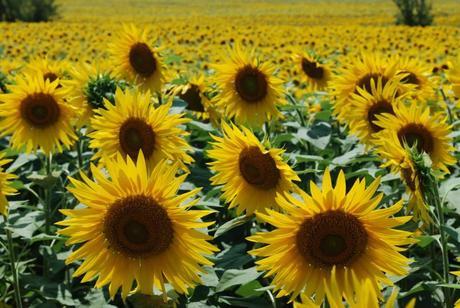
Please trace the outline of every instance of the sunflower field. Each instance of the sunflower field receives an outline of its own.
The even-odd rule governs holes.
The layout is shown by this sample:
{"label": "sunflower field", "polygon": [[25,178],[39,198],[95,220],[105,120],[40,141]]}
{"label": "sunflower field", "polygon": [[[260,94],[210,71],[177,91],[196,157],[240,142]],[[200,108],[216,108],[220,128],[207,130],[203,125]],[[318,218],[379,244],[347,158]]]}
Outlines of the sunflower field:
{"label": "sunflower field", "polygon": [[[292,307],[366,308],[387,307],[460,307],[460,116],[460,2],[456,0],[431,0],[433,24],[425,27],[395,25],[397,6],[391,0],[236,0],[232,1],[90,0],[57,0],[57,15],[47,22],[0,22],[0,307],[226,307],[271,308]],[[0,9],[9,2],[0,0]]]}

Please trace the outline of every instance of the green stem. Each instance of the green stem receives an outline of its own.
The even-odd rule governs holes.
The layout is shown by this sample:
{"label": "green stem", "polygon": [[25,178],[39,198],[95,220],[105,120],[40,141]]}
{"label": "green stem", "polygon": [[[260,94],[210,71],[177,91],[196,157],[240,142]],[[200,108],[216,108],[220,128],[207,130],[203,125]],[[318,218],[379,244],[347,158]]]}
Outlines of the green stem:
{"label": "green stem", "polygon": [[[52,187],[50,186],[45,188],[45,201],[44,205],[45,221],[45,234],[48,235],[50,234],[51,214]],[[50,154],[46,156],[46,173],[48,178],[51,178],[52,174],[52,154]],[[49,269],[47,258],[46,256],[43,256],[43,271],[44,277],[48,277],[48,267]]]}
{"label": "green stem", "polygon": [[267,140],[270,140],[270,124],[267,122],[264,123],[266,138],[267,136]]}
{"label": "green stem", "polygon": [[6,233],[7,237],[9,254],[11,264],[11,268],[13,276],[14,288],[14,293],[16,305],[18,308],[22,308],[21,292],[20,288],[20,284],[18,275],[18,271],[16,267],[16,258],[14,250],[13,241],[12,237],[11,232],[8,228],[5,228]]}

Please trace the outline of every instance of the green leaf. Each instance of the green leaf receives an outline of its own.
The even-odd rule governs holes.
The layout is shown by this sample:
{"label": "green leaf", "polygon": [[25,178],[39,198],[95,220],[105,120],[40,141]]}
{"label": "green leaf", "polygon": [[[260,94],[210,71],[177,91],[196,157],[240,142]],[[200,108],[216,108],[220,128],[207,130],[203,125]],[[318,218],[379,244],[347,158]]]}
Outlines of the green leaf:
{"label": "green leaf", "polygon": [[263,287],[262,286],[257,280],[253,280],[253,281],[241,286],[236,290],[236,294],[237,294],[243,297],[259,296],[265,292],[263,291],[258,290]]}
{"label": "green leaf", "polygon": [[242,225],[251,219],[252,218],[245,215],[243,215],[235,218],[225,223],[218,228],[215,233],[214,238],[216,238],[233,229],[241,225]]}
{"label": "green leaf", "polygon": [[417,237],[418,240],[417,245],[423,248],[424,248],[430,245],[435,239],[431,236],[421,236]]}
{"label": "green leaf", "polygon": [[243,285],[248,283],[258,278],[263,273],[257,271],[255,267],[241,270],[239,269],[230,269],[224,272],[224,273],[220,279],[219,283],[216,288],[216,292],[221,292],[231,287],[239,285]]}

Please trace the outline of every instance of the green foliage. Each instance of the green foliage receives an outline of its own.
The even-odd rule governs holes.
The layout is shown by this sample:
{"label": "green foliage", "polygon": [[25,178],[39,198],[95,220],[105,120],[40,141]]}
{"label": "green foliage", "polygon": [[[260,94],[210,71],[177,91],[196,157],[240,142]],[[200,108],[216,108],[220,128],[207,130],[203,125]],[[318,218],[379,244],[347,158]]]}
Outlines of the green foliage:
{"label": "green foliage", "polygon": [[126,84],[113,78],[108,74],[100,74],[95,77],[91,77],[89,81],[85,90],[85,94],[89,103],[91,104],[93,108],[104,108],[103,99],[105,98],[113,104],[116,102],[114,97],[117,86],[124,89]]}
{"label": "green foliage", "polygon": [[0,0],[0,21],[7,21],[9,22],[18,21],[35,22],[48,21],[57,15],[57,6],[54,0]]}
{"label": "green foliage", "polygon": [[430,0],[393,0],[397,6],[400,12],[397,16],[396,23],[411,26],[428,26],[433,23],[432,6]]}

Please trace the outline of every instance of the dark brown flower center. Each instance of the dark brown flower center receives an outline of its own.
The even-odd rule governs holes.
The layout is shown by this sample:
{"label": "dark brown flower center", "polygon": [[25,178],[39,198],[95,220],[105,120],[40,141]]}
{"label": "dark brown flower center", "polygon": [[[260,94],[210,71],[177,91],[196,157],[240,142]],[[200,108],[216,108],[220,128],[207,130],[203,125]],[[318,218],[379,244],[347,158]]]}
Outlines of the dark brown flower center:
{"label": "dark brown flower center", "polygon": [[314,61],[310,61],[306,58],[302,58],[301,66],[304,73],[311,78],[320,80],[323,78],[324,74],[324,69],[315,62]]}
{"label": "dark brown flower center", "polygon": [[50,82],[54,82],[54,81],[59,78],[58,77],[55,73],[51,72],[48,72],[43,75],[43,79],[46,81],[47,80]]}
{"label": "dark brown flower center", "polygon": [[121,199],[110,205],[105,215],[103,225],[103,232],[110,248],[128,257],[136,258],[141,257],[146,257],[160,254],[168,248],[172,242],[174,233],[171,221],[166,210],[152,198],[144,195],[136,195]]}
{"label": "dark brown flower center", "polygon": [[420,84],[420,80],[418,78],[414,73],[404,70],[399,73],[402,74],[406,75],[405,77],[401,79],[401,83],[409,84],[418,85]]}
{"label": "dark brown flower center", "polygon": [[239,168],[242,176],[248,183],[261,189],[268,190],[276,187],[280,179],[280,172],[278,169],[274,160],[269,153],[263,154],[258,147],[254,146],[244,149],[239,156]]}
{"label": "dark brown flower center", "polygon": [[305,220],[301,225],[296,236],[296,243],[299,252],[308,263],[321,267],[331,267],[335,265],[345,266],[350,265],[360,257],[364,252],[367,246],[368,236],[363,224],[354,215],[338,210],[333,210],[317,214],[311,218]]}
{"label": "dark brown flower center", "polygon": [[145,78],[147,78],[154,74],[155,70],[156,70],[157,66],[156,60],[151,50],[147,44],[143,43],[135,43],[131,48],[129,54],[129,60],[132,67],[136,72],[138,74]]}
{"label": "dark brown flower center", "polygon": [[190,111],[204,112],[204,106],[203,106],[199,88],[195,85],[191,85],[188,90],[184,93],[179,95],[180,99],[184,100],[187,104],[187,109],[192,110]]}
{"label": "dark brown flower center", "polygon": [[399,140],[402,145],[405,143],[410,147],[412,147],[416,144],[417,149],[420,153],[423,151],[430,155],[434,149],[434,139],[430,131],[428,131],[426,127],[422,124],[410,123],[403,127],[398,131],[398,136]]}
{"label": "dark brown flower center", "polygon": [[255,103],[260,101],[264,99],[268,92],[268,85],[266,77],[264,73],[257,68],[250,65],[246,65],[246,66],[240,69],[236,75],[235,80],[235,87],[237,92],[242,99],[247,102],[251,103]]}
{"label": "dark brown flower center", "polygon": [[[388,78],[380,74],[376,73],[370,73],[368,74],[367,74],[361,78],[356,82],[356,86],[358,89],[358,87],[363,89],[368,92],[372,91],[371,90],[371,80],[373,80],[375,85],[376,86],[377,86],[378,80],[380,77],[382,81],[382,87],[384,87],[388,81]],[[356,88],[354,93],[358,94],[358,92]]]}
{"label": "dark brown flower center", "polygon": [[58,121],[60,114],[60,109],[58,104],[53,96],[49,94],[43,93],[35,93],[27,96],[21,103],[20,110],[22,118],[31,125],[38,128],[46,128],[53,125]]}
{"label": "dark brown flower center", "polygon": [[151,126],[142,119],[136,118],[128,118],[122,125],[119,132],[119,143],[122,150],[133,159],[137,159],[140,149],[146,158],[149,158],[153,153],[155,145],[155,134]]}
{"label": "dark brown flower center", "polygon": [[368,122],[372,128],[373,132],[377,132],[381,130],[383,129],[374,123],[377,119],[376,115],[381,115],[379,114],[387,113],[394,114],[393,108],[391,104],[385,100],[380,100],[382,101],[379,101],[373,105],[368,109],[367,118]]}

